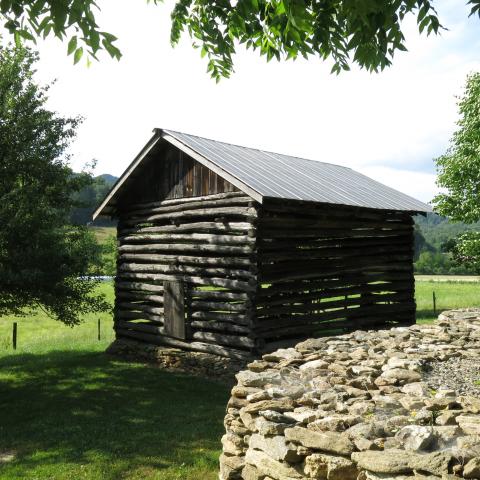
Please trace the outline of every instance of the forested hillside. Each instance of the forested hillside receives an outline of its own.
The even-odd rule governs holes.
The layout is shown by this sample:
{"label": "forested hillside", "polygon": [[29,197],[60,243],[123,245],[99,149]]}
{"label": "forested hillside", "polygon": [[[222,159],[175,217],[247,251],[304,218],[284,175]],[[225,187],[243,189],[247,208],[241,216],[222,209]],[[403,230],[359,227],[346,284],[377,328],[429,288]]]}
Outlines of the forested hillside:
{"label": "forested hillside", "polygon": [[71,215],[71,222],[76,225],[110,226],[114,226],[115,222],[108,219],[98,219],[94,222],[92,222],[92,215],[94,210],[103,199],[117,179],[115,176],[108,174],[103,174],[94,178],[92,184],[86,187],[81,191],[75,194],[74,198],[79,206],[73,209]]}
{"label": "forested hillside", "polygon": [[427,274],[474,274],[468,268],[455,266],[452,262],[449,254],[445,252],[446,243],[452,240],[460,234],[469,231],[480,231],[480,222],[472,224],[466,224],[461,222],[455,223],[451,222],[446,218],[433,213],[429,213],[426,217],[422,216],[415,217],[416,229],[416,256],[415,269],[416,273]]}

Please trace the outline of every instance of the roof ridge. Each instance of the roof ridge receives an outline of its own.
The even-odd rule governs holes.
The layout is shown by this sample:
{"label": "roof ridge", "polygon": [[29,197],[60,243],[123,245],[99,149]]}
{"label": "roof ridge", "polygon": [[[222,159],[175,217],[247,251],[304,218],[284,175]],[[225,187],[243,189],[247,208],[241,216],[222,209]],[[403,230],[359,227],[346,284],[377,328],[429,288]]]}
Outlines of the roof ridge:
{"label": "roof ridge", "polygon": [[253,150],[267,154],[279,155],[284,157],[288,157],[304,161],[311,162],[320,163],[350,170],[354,170],[350,167],[346,166],[324,161],[311,159],[306,158],[268,150],[264,150],[259,148],[251,147],[223,141],[201,136],[169,129],[155,129],[163,132],[175,134],[175,133],[179,134],[211,141],[225,145],[242,148],[250,150]]}

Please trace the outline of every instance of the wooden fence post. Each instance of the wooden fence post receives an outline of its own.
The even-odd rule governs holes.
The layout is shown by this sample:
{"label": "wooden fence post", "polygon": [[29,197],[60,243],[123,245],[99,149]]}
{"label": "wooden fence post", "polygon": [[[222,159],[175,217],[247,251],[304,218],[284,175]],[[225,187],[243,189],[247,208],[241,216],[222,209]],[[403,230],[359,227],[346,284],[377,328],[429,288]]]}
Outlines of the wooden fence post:
{"label": "wooden fence post", "polygon": [[433,311],[435,317],[437,315],[436,302],[436,295],[434,290],[432,295],[433,301]]}
{"label": "wooden fence post", "polygon": [[101,320],[99,317],[98,322],[98,341],[102,340],[101,339]]}
{"label": "wooden fence post", "polygon": [[16,350],[17,346],[17,322],[14,322],[13,324],[12,341],[13,345],[13,349]]}

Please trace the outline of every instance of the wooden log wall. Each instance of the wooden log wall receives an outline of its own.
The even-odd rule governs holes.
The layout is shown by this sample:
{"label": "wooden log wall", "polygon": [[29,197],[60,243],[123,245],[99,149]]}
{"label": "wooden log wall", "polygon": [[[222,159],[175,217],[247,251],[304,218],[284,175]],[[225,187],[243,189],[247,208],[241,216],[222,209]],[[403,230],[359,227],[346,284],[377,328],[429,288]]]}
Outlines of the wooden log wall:
{"label": "wooden log wall", "polygon": [[[153,343],[236,358],[247,358],[258,345],[252,334],[252,326],[257,278],[256,247],[256,226],[258,211],[256,204],[251,198],[240,192],[228,192],[200,197],[184,198],[130,205],[121,210],[118,228],[119,251],[116,284],[115,329],[118,337],[126,337]],[[176,338],[169,334],[165,320],[164,281],[182,281],[185,294],[186,338]]]}
{"label": "wooden log wall", "polygon": [[265,342],[265,350],[271,350],[310,336],[316,336],[333,331],[386,326],[413,323],[415,318],[413,263],[413,219],[410,213],[383,211],[304,203],[283,202],[272,200],[264,203],[258,226],[258,247],[259,281],[257,293],[255,335]]}

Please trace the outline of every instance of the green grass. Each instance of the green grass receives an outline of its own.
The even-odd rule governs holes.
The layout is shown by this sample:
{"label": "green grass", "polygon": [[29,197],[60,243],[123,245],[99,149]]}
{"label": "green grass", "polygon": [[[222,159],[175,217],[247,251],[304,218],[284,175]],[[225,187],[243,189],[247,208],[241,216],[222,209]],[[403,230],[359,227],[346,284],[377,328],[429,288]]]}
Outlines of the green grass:
{"label": "green grass", "polygon": [[480,284],[477,282],[461,282],[455,281],[449,282],[443,281],[439,282],[435,281],[416,281],[416,288],[417,316],[417,323],[425,323],[430,322],[436,319],[433,310],[433,293],[435,291],[437,316],[442,311],[456,308],[473,307],[480,307]]}
{"label": "green grass", "polygon": [[[223,419],[229,389],[222,385],[202,379],[165,372],[151,366],[114,360],[103,353],[113,337],[111,318],[102,315],[102,341],[97,340],[97,316],[89,316],[81,326],[69,328],[40,314],[27,318],[1,318],[0,327],[0,459],[4,452],[15,452],[15,459],[0,466],[0,479],[97,480],[137,479],[160,480],[212,480],[217,478],[220,441],[223,431]],[[14,353],[10,346],[12,320],[18,321],[18,350]],[[101,284],[101,288],[112,298],[113,292],[111,284]]]}
{"label": "green grass", "polygon": [[101,227],[94,226],[90,227],[90,229],[94,234],[96,238],[98,243],[102,244],[106,241],[108,237],[113,236],[111,235],[116,236],[116,228],[114,227]]}
{"label": "green grass", "polygon": [[[228,397],[228,388],[206,380],[169,373],[138,363],[127,363],[107,357],[103,352],[113,338],[111,318],[107,315],[90,315],[81,326],[72,329],[48,318],[41,312],[26,318],[3,317],[0,323],[0,453],[15,452],[15,459],[0,466],[0,480],[67,480],[73,479],[110,480],[213,480],[217,478],[223,417]],[[437,310],[480,305],[480,285],[476,283],[443,282],[439,283],[419,281],[416,286],[419,322],[433,321],[432,290],[437,294]],[[11,347],[11,330],[13,320],[18,322],[18,350],[14,353]],[[99,286],[112,300],[113,294],[112,284],[106,283]],[[97,341],[97,320],[100,316],[102,324],[101,340]]]}

